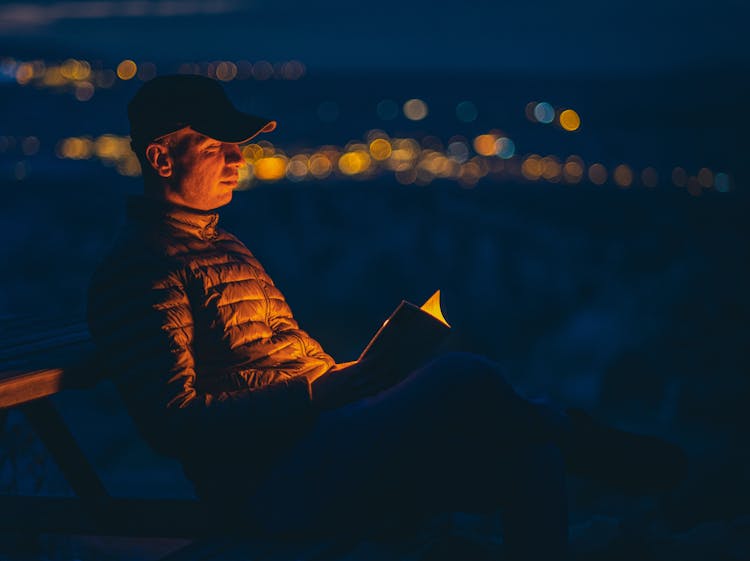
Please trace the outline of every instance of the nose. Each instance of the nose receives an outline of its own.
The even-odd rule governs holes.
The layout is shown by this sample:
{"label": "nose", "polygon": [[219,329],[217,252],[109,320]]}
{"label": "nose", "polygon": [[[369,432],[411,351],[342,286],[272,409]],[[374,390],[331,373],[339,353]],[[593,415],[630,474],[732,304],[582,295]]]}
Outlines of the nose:
{"label": "nose", "polygon": [[229,143],[225,143],[225,161],[227,165],[239,167],[243,161],[242,155],[238,144]]}

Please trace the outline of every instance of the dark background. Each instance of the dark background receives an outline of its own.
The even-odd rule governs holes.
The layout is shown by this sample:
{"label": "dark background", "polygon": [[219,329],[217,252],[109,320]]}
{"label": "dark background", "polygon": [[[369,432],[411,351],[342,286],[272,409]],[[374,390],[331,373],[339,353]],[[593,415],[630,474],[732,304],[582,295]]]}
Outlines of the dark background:
{"label": "dark background", "polygon": [[[73,88],[17,84],[10,61],[44,60],[49,65],[74,57],[111,70],[124,58],[154,63],[159,74],[176,72],[181,64],[229,60],[303,61],[307,71],[299,80],[234,80],[225,86],[238,106],[279,120],[279,128],[267,138],[289,154],[362,139],[375,128],[395,137],[438,137],[444,148],[456,134],[470,141],[478,135],[498,129],[515,141],[517,168],[528,154],[581,157],[587,165],[600,161],[610,172],[606,184],[529,181],[511,171],[487,176],[471,187],[449,178],[404,186],[386,171],[362,181],[334,175],[324,180],[261,182],[235,196],[220,222],[247,243],[285,293],[300,323],[340,361],[354,359],[375,329],[403,297],[419,303],[440,287],[444,310],[455,331],[453,346],[485,354],[500,362],[521,392],[584,408],[618,427],[662,435],[684,446],[691,459],[690,477],[674,494],[655,498],[624,497],[603,486],[571,478],[571,536],[580,559],[749,559],[750,544],[750,482],[745,427],[748,420],[748,149],[750,48],[742,33],[747,14],[741,2],[542,2],[532,4],[407,2],[360,5],[348,3],[136,2],[26,2],[0,6],[0,58],[6,57],[0,90],[0,218],[2,222],[0,314],[81,315],[88,278],[116,232],[126,195],[138,192],[141,180],[120,175],[97,159],[74,161],[56,156],[61,138],[128,133],[124,106],[142,82],[137,78],[97,89],[89,101],[77,101]],[[152,456],[134,433],[111,388],[104,384],[95,392],[69,396],[60,403],[113,494],[179,496],[191,492],[175,465]],[[13,416],[0,445],[0,486],[3,492],[69,493],[63,481],[21,419]],[[575,133],[528,120],[525,104],[541,100],[577,110],[583,123]],[[430,110],[425,120],[381,119],[375,109],[384,98],[401,104],[412,98],[424,99]],[[35,544],[37,558],[73,559],[100,555],[94,547],[57,539]],[[496,519],[455,516],[455,531],[488,545],[499,538]],[[728,184],[689,189],[671,178],[677,166],[694,179],[702,168],[727,175]],[[621,163],[636,172],[629,189],[616,185],[610,174]],[[479,114],[472,123],[457,120],[456,104],[471,100]],[[644,187],[639,173],[649,165],[659,172],[658,186]],[[26,154],[22,144],[30,135],[39,139],[38,151]]]}

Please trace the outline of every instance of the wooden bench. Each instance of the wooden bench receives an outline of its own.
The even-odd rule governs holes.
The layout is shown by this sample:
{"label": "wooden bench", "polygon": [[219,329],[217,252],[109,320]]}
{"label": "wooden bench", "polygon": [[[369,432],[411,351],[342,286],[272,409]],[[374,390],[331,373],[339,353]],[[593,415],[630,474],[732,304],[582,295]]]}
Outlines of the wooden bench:
{"label": "wooden bench", "polygon": [[85,322],[68,319],[47,319],[0,316],[0,430],[4,425],[8,411],[13,408],[21,410],[61,470],[76,497],[53,497],[0,495],[0,531],[30,534],[57,533],[90,535],[200,539],[168,558],[174,561],[180,560],[249,558],[248,549],[265,551],[263,559],[337,559],[356,546],[356,541],[339,540],[335,543],[274,543],[261,538],[252,543],[251,529],[241,527],[196,499],[115,498],[110,495],[53,403],[51,396],[70,389],[88,389],[97,385],[102,373]]}

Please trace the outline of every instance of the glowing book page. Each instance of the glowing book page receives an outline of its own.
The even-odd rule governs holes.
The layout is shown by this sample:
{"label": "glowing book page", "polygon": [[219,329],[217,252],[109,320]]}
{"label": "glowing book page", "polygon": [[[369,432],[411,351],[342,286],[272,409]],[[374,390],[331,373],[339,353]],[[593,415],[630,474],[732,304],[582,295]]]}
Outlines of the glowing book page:
{"label": "glowing book page", "polygon": [[445,319],[440,306],[440,292],[438,289],[421,308],[407,301],[402,301],[373,337],[357,360],[378,358],[393,361],[408,368],[417,367],[422,360],[427,359],[438,347],[450,330],[450,326]]}

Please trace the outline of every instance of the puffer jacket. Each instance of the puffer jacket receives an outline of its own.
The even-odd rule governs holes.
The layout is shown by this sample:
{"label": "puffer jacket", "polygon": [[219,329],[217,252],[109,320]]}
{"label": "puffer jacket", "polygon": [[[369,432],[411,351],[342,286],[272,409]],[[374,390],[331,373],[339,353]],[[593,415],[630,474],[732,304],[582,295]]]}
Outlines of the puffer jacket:
{"label": "puffer jacket", "polygon": [[200,495],[233,494],[241,486],[249,490],[276,456],[309,427],[313,418],[309,383],[303,374],[326,372],[335,362],[296,322],[287,303],[259,262],[236,237],[217,227],[218,214],[169,205],[146,197],[132,197],[128,202],[128,220],[115,245],[94,274],[89,289],[87,317],[93,339],[141,434],[157,451],[179,458]]}

